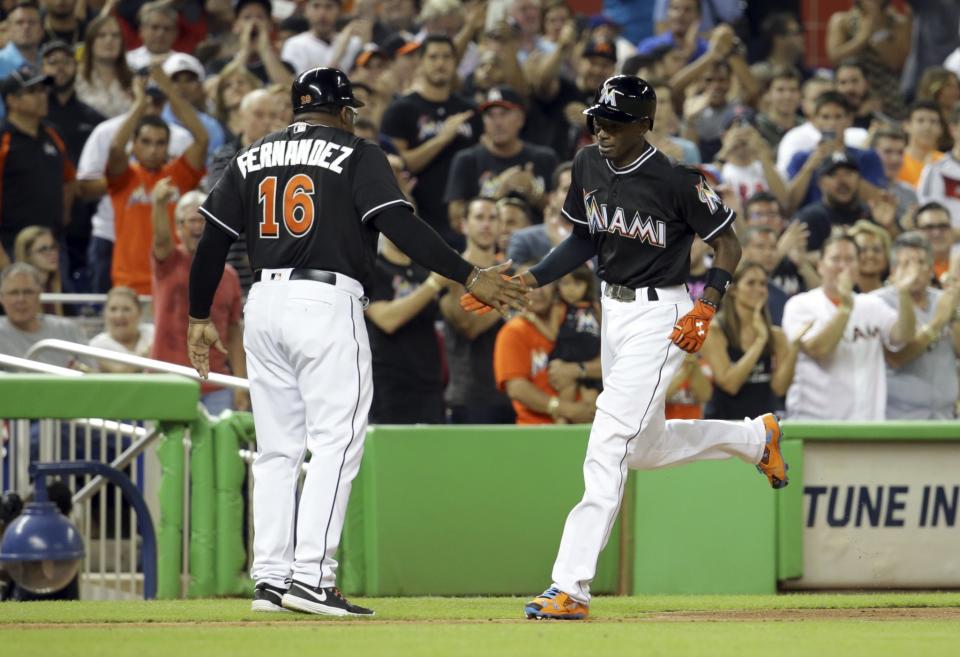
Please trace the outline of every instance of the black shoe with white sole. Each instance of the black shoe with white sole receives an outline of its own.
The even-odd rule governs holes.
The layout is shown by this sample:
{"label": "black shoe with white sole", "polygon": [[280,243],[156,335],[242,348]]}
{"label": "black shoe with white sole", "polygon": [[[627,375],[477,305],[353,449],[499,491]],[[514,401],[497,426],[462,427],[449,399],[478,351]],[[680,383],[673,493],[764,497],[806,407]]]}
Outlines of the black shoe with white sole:
{"label": "black shoe with white sole", "polygon": [[252,606],[252,611],[263,612],[280,612],[285,613],[289,611],[282,606],[282,599],[287,590],[283,588],[273,586],[264,582],[256,584]]}
{"label": "black shoe with white sole", "polygon": [[342,594],[337,587],[310,587],[294,580],[289,589],[282,597],[283,608],[308,613],[338,616],[373,616],[375,611],[360,606],[351,604]]}

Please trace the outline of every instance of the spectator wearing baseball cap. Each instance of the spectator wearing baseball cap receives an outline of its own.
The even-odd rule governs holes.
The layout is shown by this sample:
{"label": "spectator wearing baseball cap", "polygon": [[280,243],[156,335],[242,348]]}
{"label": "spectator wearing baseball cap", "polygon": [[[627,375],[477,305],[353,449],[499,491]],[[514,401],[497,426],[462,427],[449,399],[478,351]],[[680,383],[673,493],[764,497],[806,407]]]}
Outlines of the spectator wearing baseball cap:
{"label": "spectator wearing baseball cap", "polygon": [[362,19],[351,22],[338,33],[336,26],[341,14],[341,0],[308,0],[304,7],[304,15],[309,25],[309,30],[288,39],[282,47],[281,54],[282,59],[292,64],[296,74],[321,66],[333,66],[349,73],[365,42],[370,40],[371,21]]}
{"label": "spectator wearing baseball cap", "polygon": [[859,172],[862,185],[880,189],[887,188],[883,164],[875,152],[847,146],[842,142],[846,130],[852,126],[853,111],[845,96],[835,91],[827,91],[817,97],[812,123],[821,135],[820,142],[814,149],[794,153],[786,170],[789,186],[790,204],[794,207],[801,207],[820,200],[820,190],[817,182],[819,172],[830,167],[829,163],[835,160],[833,156],[841,151]]}
{"label": "spectator wearing baseball cap", "polygon": [[64,140],[70,159],[74,162],[78,162],[84,144],[96,126],[107,118],[78,99],[75,88],[78,67],[73,47],[64,41],[55,40],[47,43],[41,48],[42,66],[42,73],[51,79],[52,92],[49,97],[47,122],[53,126]]}
{"label": "spectator wearing baseball cap", "polygon": [[621,25],[613,19],[603,14],[598,14],[590,18],[587,23],[587,30],[591,39],[610,42],[614,43],[617,61],[622,63],[637,53],[637,47],[621,35]]}
{"label": "spectator wearing baseball cap", "polygon": [[54,81],[29,65],[22,65],[0,82],[0,94],[9,112],[0,131],[0,232],[0,268],[10,262],[6,254],[12,254],[16,234],[26,226],[38,225],[48,228],[59,237],[68,219],[75,177],[75,170],[62,140],[55,130],[41,123],[48,113],[48,90]]}
{"label": "spectator wearing baseball cap", "polygon": [[809,234],[807,244],[807,251],[818,251],[836,226],[850,226],[861,218],[869,216],[869,211],[861,200],[859,192],[861,177],[856,161],[843,151],[838,151],[826,158],[817,170],[818,185],[822,195],[821,199],[802,208],[796,216],[796,220],[806,224]]}
{"label": "spectator wearing baseball cap", "polygon": [[552,174],[558,163],[552,149],[525,142],[519,137],[526,118],[525,101],[516,91],[508,87],[496,87],[489,91],[485,100],[479,107],[483,122],[483,132],[477,144],[456,154],[453,160],[444,199],[448,206],[448,215],[452,226],[459,226],[462,222],[467,201],[478,196],[498,199],[512,193],[521,197],[539,214],[545,204]]}
{"label": "spectator wearing baseball cap", "polygon": [[384,77],[383,82],[391,85],[393,94],[405,93],[413,82],[419,63],[418,51],[421,45],[418,41],[397,33],[385,41],[381,46],[382,51],[391,58],[389,75]]}
{"label": "spectator wearing baseball cap", "polygon": [[[214,154],[226,141],[224,129],[216,119],[205,112],[206,106],[206,97],[203,86],[205,74],[202,64],[193,56],[183,53],[172,53],[163,63],[163,71],[171,80],[179,95],[195,109],[208,134],[207,161],[211,161]],[[160,117],[169,124],[181,125],[168,103]]]}

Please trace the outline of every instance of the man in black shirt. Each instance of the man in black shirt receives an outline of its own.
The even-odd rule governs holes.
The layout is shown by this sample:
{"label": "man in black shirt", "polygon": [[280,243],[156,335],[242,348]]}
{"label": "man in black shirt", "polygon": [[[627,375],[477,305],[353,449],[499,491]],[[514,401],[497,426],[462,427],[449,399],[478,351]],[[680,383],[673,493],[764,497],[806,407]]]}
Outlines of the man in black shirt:
{"label": "man in black shirt", "polygon": [[376,262],[373,281],[369,295],[370,304],[365,313],[371,343],[374,391],[370,420],[378,424],[443,424],[445,420],[439,341],[435,326],[438,315],[437,298],[445,288],[443,279],[415,263],[384,236]]}
{"label": "man in black shirt", "polygon": [[822,195],[821,200],[806,206],[797,213],[795,220],[806,225],[808,232],[807,251],[819,251],[835,226],[848,226],[854,224],[858,219],[870,217],[869,209],[860,201],[859,192],[860,174],[856,161],[848,157],[845,152],[839,151],[828,157],[817,171],[818,182]]}
{"label": "man in black shirt", "polygon": [[[528,618],[586,619],[597,560],[615,522],[629,469],[650,469],[699,460],[736,457],[759,466],[775,489],[786,484],[786,468],[779,449],[780,429],[773,414],[739,422],[685,420],[668,422],[663,418],[667,387],[687,354],[698,351],[740,258],[740,246],[732,227],[735,216],[697,171],[675,166],[644,139],[654,120],[656,101],[654,90],[639,77],[613,76],[597,90],[595,103],[585,111],[598,143],[580,150],[573,161],[572,182],[562,211],[573,223],[573,233],[536,266],[517,276],[531,287],[551,283],[596,255],[602,287],[603,323],[601,327],[603,390],[598,400],[584,466],[585,493],[581,502],[569,513],[553,571],[553,585],[525,606]],[[683,283],[689,272],[691,243],[696,234],[714,249],[713,268],[707,272],[703,294],[693,304]],[[526,400],[532,411],[555,415],[561,402],[546,394]]]}
{"label": "man in black shirt", "polygon": [[[301,74],[290,89],[296,120],[292,125],[255,142],[236,157],[199,210],[208,221],[193,261],[190,279],[190,316],[187,341],[191,361],[203,379],[209,374],[209,347],[225,351],[210,317],[210,308],[231,242],[244,232],[255,282],[246,303],[244,341],[259,453],[254,464],[254,559],[251,574],[255,582],[254,611],[292,610],[331,615],[371,615],[372,611],[349,603],[335,586],[336,554],[351,484],[359,468],[372,395],[370,347],[362,314],[367,302],[364,292],[374,283],[375,248],[380,230],[414,260],[459,283],[503,310],[524,307],[526,287],[502,278],[505,265],[481,270],[463,260],[414,215],[382,150],[352,133],[360,103],[353,95],[349,79],[338,69],[318,68]],[[311,459],[298,506],[295,499],[300,468],[309,449]]]}
{"label": "man in black shirt", "polygon": [[75,169],[69,157],[64,143],[56,131],[42,122],[48,111],[48,90],[53,81],[28,65],[22,65],[0,83],[0,93],[9,113],[0,129],[0,266],[6,265],[18,232],[29,225],[41,225],[49,228],[59,237],[69,218],[69,211],[74,193]]}
{"label": "man in black shirt", "polygon": [[450,224],[443,196],[454,155],[460,150],[474,144],[479,132],[472,105],[464,98],[453,92],[457,60],[453,43],[445,36],[429,35],[417,51],[420,57],[419,76],[412,92],[396,99],[387,109],[382,119],[381,132],[392,140],[411,173],[418,177],[418,184],[414,191],[414,198],[420,215],[451,244],[462,245],[462,237]]}
{"label": "man in black shirt", "polygon": [[466,201],[475,197],[501,198],[511,192],[522,197],[539,216],[546,201],[551,175],[557,164],[556,156],[550,149],[525,142],[519,138],[525,119],[525,105],[521,96],[508,87],[495,87],[488,92],[485,102],[480,105],[484,128],[478,144],[457,153],[453,160],[445,194],[450,222],[453,227],[458,227],[464,218]]}
{"label": "man in black shirt", "polygon": [[[52,78],[52,87],[49,93],[47,123],[53,127],[63,140],[70,160],[74,163],[78,163],[84,145],[95,127],[106,119],[95,110],[77,99],[74,85],[77,71],[73,48],[61,40],[47,42],[41,49],[43,74]],[[96,207],[96,203],[76,201],[70,209],[71,220],[65,231],[68,250],[67,258],[72,269],[76,270],[85,262],[91,233],[91,219]]]}

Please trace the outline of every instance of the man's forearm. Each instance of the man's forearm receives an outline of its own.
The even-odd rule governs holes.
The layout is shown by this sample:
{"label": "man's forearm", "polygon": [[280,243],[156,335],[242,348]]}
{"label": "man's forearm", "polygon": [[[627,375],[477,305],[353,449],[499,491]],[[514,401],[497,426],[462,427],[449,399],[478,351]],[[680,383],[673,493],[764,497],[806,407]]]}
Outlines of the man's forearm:
{"label": "man's forearm", "polygon": [[204,319],[208,318],[215,293],[222,277],[228,251],[233,240],[226,232],[208,223],[199,242],[191,267],[189,282],[189,315],[195,319]]}
{"label": "man's forearm", "polygon": [[591,239],[578,236],[575,232],[571,234],[536,265],[528,271],[535,278],[538,286],[545,285],[558,279],[580,266],[595,254],[595,248]]}
{"label": "man's forearm", "polygon": [[409,208],[399,204],[384,210],[372,219],[374,226],[390,239],[400,250],[417,263],[449,279],[464,284],[474,268],[450,247],[432,228],[416,215],[411,216],[412,212]]}
{"label": "man's forearm", "polygon": [[146,102],[138,102],[127,115],[111,141],[108,157],[107,170],[108,176],[121,174],[128,166],[127,146],[137,125],[146,112]]}
{"label": "man's forearm", "polygon": [[916,331],[916,317],[912,300],[908,291],[902,290],[898,290],[898,315],[897,320],[891,331],[891,341],[900,345],[906,344],[914,338]]}
{"label": "man's forearm", "polygon": [[811,338],[802,342],[801,348],[807,355],[816,360],[821,360],[830,356],[835,350],[843,336],[852,308],[845,306],[841,304],[836,310],[835,314],[819,333]]}
{"label": "man's forearm", "polygon": [[414,148],[402,151],[400,154],[407,166],[408,170],[412,173],[417,174],[427,167],[452,140],[443,136],[442,134],[438,134]]}

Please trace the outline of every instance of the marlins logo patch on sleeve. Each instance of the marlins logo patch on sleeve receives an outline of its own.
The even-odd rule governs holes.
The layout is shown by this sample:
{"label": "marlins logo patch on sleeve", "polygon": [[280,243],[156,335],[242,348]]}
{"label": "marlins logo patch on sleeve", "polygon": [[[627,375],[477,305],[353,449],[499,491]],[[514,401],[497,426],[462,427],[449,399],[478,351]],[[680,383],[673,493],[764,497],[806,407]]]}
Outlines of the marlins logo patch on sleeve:
{"label": "marlins logo patch on sleeve", "polygon": [[698,195],[699,200],[707,206],[711,214],[714,214],[723,204],[721,199],[702,177],[699,182],[695,185]]}

